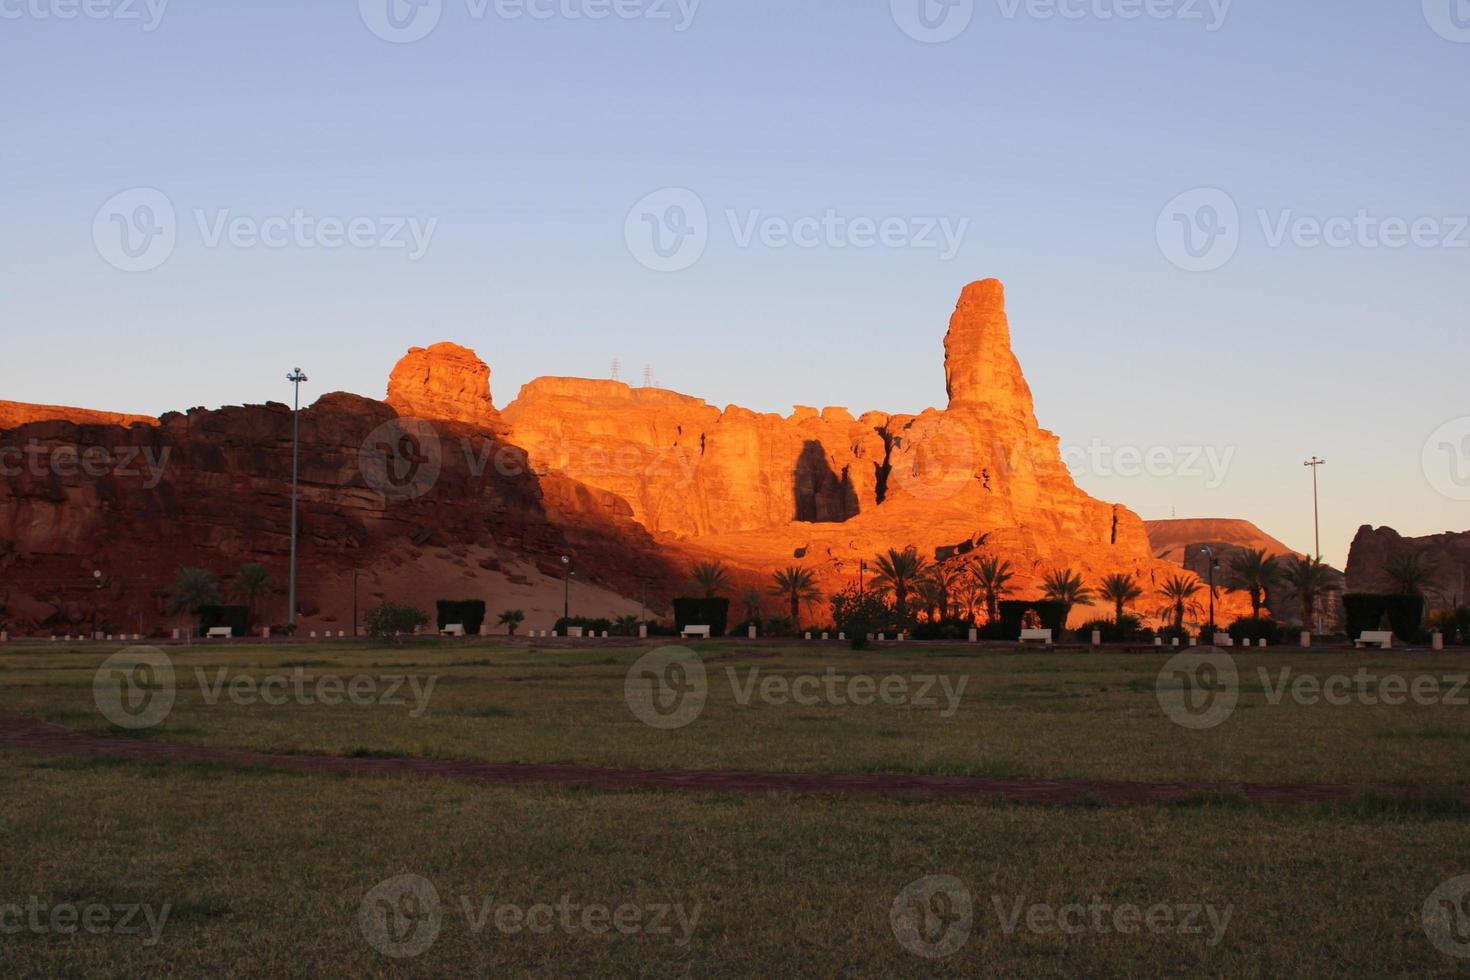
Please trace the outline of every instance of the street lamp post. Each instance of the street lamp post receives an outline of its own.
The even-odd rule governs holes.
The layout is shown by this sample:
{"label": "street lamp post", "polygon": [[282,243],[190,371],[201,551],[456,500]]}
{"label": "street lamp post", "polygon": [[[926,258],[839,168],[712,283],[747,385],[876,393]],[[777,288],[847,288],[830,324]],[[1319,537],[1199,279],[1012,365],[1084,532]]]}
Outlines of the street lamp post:
{"label": "street lamp post", "polygon": [[1322,556],[1320,545],[1320,523],[1318,493],[1318,480],[1317,473],[1318,467],[1325,465],[1326,461],[1314,456],[1302,465],[1312,469],[1314,514],[1314,537],[1315,547],[1314,556],[1320,563]]}
{"label": "street lamp post", "polygon": [[1207,568],[1209,584],[1209,628],[1211,632],[1211,642],[1213,642],[1213,635],[1217,630],[1215,619],[1215,572],[1219,564],[1215,557],[1213,550],[1207,546],[1201,546],[1201,551],[1207,556],[1208,562]]}
{"label": "street lamp post", "polygon": [[353,628],[353,634],[354,640],[358,635],[358,570],[354,569],[353,572],[352,614]]}
{"label": "street lamp post", "polygon": [[92,639],[95,641],[98,637],[99,632],[98,625],[99,614],[100,592],[103,587],[104,581],[103,572],[100,569],[94,570],[93,575],[95,584],[94,607]]}
{"label": "street lamp post", "polygon": [[571,566],[571,560],[569,556],[563,555],[560,559],[564,566],[564,620],[570,620],[569,607],[569,590],[570,578],[573,573]]}
{"label": "street lamp post", "polygon": [[299,386],[309,380],[298,366],[287,378],[293,385],[293,453],[290,531],[290,554],[288,600],[288,626],[293,633],[296,622],[298,507],[297,503],[299,471]]}

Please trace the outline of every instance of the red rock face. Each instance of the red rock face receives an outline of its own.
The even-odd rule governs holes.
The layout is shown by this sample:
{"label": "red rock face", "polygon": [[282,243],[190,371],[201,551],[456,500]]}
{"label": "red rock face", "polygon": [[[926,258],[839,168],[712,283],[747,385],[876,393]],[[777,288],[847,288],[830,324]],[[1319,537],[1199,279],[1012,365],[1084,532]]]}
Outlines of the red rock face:
{"label": "red rock face", "polygon": [[1434,591],[1430,598],[1430,608],[1470,604],[1470,531],[1406,538],[1392,528],[1364,525],[1358,531],[1351,546],[1346,572],[1346,587],[1349,592],[1374,592],[1391,590],[1384,572],[1388,561],[1399,554],[1423,554],[1437,571]]}
{"label": "red rock face", "polygon": [[447,420],[494,428],[499,424],[499,415],[493,404],[490,387],[490,367],[472,351],[454,343],[437,343],[428,348],[411,348],[393,369],[389,380],[387,402],[403,417]]}
{"label": "red rock face", "polygon": [[[1017,570],[1017,597],[1035,597],[1048,570],[1070,566],[1093,583],[1109,572],[1130,571],[1151,591],[1179,568],[1154,559],[1142,520],[1126,508],[1093,499],[1079,489],[1061,461],[1057,438],[1037,424],[1030,391],[1012,351],[1002,285],[991,279],[965,288],[945,339],[948,408],[910,417],[799,407],[788,417],[713,406],[687,395],[607,381],[538,378],[501,414],[491,402],[488,365],[454,343],[412,349],[391,372],[387,404],[345,394],[327,395],[302,413],[301,576],[305,622],[344,623],[350,614],[348,584],[354,568],[381,586],[361,597],[370,604],[407,575],[417,591],[451,598],[489,593],[497,580],[480,574],[518,560],[559,576],[561,553],[574,554],[580,578],[659,607],[684,589],[694,560],[726,560],[739,589],[767,586],[772,570],[794,563],[812,568],[829,593],[855,580],[859,560],[912,545],[932,559],[967,564],[983,551],[1009,559]],[[155,619],[179,565],[206,567],[225,580],[239,564],[259,560],[283,583],[289,539],[290,411],[271,405],[166,415],[156,427],[85,425],[60,420],[0,427],[0,446],[38,440],[52,449],[103,447],[166,459],[157,480],[40,470],[0,484],[0,601],[17,624],[75,623],[94,602],[115,618],[143,611]],[[104,594],[91,592],[92,568],[108,570]],[[400,418],[429,420],[406,437]],[[1075,610],[1075,621],[1108,612],[1099,607]],[[1143,612],[1161,606],[1152,595],[1138,605]]]}
{"label": "red rock face", "polygon": [[8,429],[32,422],[58,420],[82,424],[125,426],[135,424],[158,425],[158,419],[148,416],[123,414],[60,406],[39,405],[0,400],[0,429]]}

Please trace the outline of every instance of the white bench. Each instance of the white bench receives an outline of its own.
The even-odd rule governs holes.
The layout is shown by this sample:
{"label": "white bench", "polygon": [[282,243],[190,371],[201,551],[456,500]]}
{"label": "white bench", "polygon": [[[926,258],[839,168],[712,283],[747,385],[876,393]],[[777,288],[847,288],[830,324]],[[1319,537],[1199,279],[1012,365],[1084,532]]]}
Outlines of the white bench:
{"label": "white bench", "polygon": [[690,625],[683,628],[681,632],[681,638],[688,639],[697,637],[705,639],[709,639],[711,635],[711,627],[707,625]]}
{"label": "white bench", "polygon": [[1030,642],[1039,642],[1047,645],[1051,645],[1053,641],[1053,631],[1050,629],[1023,629],[1020,636],[1020,642],[1023,644]]}
{"label": "white bench", "polygon": [[1384,650],[1392,650],[1393,635],[1392,631],[1364,631],[1356,642],[1354,647],[1360,649],[1369,646],[1377,646]]}
{"label": "white bench", "polygon": [[232,628],[228,627],[217,627],[207,630],[206,638],[232,638],[233,634]]}
{"label": "white bench", "polygon": [[464,637],[467,633],[463,624],[446,624],[441,631],[441,635],[448,636]]}

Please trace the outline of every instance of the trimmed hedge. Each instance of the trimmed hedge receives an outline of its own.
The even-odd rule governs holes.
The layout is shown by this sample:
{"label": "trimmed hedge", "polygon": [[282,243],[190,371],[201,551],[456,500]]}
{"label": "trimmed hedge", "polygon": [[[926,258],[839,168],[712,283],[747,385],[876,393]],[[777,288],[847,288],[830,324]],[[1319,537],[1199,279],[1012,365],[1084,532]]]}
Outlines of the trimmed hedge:
{"label": "trimmed hedge", "polygon": [[569,618],[563,617],[557,620],[554,626],[554,632],[563,637],[567,636],[570,627],[583,628],[584,635],[595,635],[599,636],[604,633],[611,633],[615,624],[609,619],[605,618],[573,617]]}
{"label": "trimmed hedge", "polygon": [[452,624],[462,624],[467,636],[475,636],[479,634],[486,617],[486,601],[478,599],[465,600],[440,600],[436,601],[437,625],[438,631],[442,632],[445,627]]}
{"label": "trimmed hedge", "polygon": [[1273,646],[1280,644],[1285,633],[1284,625],[1265,617],[1258,619],[1246,616],[1237,619],[1229,626],[1228,631],[1237,644],[1247,639],[1257,642],[1264,640]]}
{"label": "trimmed hedge", "polygon": [[1423,637],[1423,620],[1426,603],[1424,597],[1416,595],[1399,595],[1364,593],[1350,593],[1342,596],[1346,619],[1346,627],[1349,638],[1356,640],[1363,632],[1378,631],[1385,615],[1393,632],[1401,640],[1409,643],[1420,642]]}
{"label": "trimmed hedge", "polygon": [[233,635],[239,637],[249,635],[251,614],[248,606],[207,605],[198,607],[196,614],[198,618],[200,635],[206,634],[210,629],[228,627],[232,630]]}
{"label": "trimmed hedge", "polygon": [[725,636],[730,602],[729,598],[715,597],[699,597],[697,598],[676,598],[673,603],[676,627],[681,634],[688,625],[710,625],[712,636]]}

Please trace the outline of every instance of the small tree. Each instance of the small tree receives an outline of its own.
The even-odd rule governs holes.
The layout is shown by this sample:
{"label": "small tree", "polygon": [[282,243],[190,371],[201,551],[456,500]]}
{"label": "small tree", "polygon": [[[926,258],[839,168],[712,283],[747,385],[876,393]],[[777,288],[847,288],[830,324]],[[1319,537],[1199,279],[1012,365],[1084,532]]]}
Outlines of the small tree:
{"label": "small tree", "polygon": [[235,601],[243,604],[250,610],[252,618],[257,617],[261,603],[277,591],[277,586],[264,566],[258,563],[248,563],[241,566],[236,575],[231,592]]}
{"label": "small tree", "polygon": [[698,563],[693,567],[692,578],[695,585],[702,589],[706,598],[713,598],[730,587],[730,580],[722,562],[718,561]]}
{"label": "small tree", "polygon": [[179,569],[172,592],[169,598],[168,608],[172,614],[193,613],[203,606],[216,605],[220,604],[220,589],[212,573],[204,569],[184,567]]}
{"label": "small tree", "polygon": [[428,615],[416,607],[385,602],[367,612],[365,619],[365,629],[369,636],[380,639],[388,637],[396,637],[402,634],[411,634],[429,622]]}
{"label": "small tree", "polygon": [[509,636],[515,636],[516,630],[525,618],[525,614],[523,610],[515,609],[517,610],[508,610],[501,613],[498,618],[498,624],[507,627]]}
{"label": "small tree", "polygon": [[772,584],[768,588],[768,593],[773,596],[788,599],[790,604],[790,617],[793,629],[799,629],[801,620],[800,607],[802,602],[813,603],[821,601],[822,595],[815,585],[814,573],[800,566],[789,566],[772,574]]}

